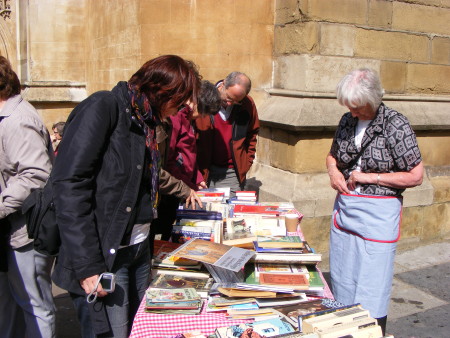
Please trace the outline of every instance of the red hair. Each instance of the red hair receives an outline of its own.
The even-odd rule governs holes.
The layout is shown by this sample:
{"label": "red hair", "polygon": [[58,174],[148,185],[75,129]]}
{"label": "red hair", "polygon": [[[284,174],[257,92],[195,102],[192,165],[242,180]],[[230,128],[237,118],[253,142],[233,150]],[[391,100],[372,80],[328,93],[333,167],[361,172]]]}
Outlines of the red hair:
{"label": "red hair", "polygon": [[189,100],[192,102],[197,102],[197,97],[200,86],[200,76],[196,66],[193,62],[187,61],[180,57],[175,55],[164,55],[147,61],[130,79],[129,83],[147,96],[153,108],[156,109],[160,117],[162,112],[169,107],[179,107]]}

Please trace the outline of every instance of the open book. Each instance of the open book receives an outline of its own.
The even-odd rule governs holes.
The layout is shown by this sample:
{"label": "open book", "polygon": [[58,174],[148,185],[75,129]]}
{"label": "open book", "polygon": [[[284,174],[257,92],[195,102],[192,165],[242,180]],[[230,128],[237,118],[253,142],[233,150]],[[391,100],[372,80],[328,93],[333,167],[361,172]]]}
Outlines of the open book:
{"label": "open book", "polygon": [[254,252],[246,249],[240,248],[198,239],[192,239],[181,246],[172,253],[173,256],[185,258],[202,262],[217,282],[240,282],[244,280],[243,266],[253,257]]}

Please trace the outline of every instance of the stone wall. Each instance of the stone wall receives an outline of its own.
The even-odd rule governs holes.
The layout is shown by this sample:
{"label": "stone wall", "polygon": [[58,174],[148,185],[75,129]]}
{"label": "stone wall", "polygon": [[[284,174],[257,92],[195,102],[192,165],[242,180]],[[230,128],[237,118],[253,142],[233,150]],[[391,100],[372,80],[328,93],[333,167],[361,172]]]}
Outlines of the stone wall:
{"label": "stone wall", "polygon": [[249,1],[231,0],[224,1],[166,0],[95,1],[89,0],[87,21],[88,61],[87,79],[89,92],[101,89],[110,89],[118,80],[126,80],[146,61],[159,55],[168,54],[176,54],[195,62],[204,78],[214,82],[223,78],[231,71],[238,70],[245,72],[252,78],[255,93],[262,92],[260,88],[269,87],[271,83],[272,65],[274,5],[274,0]]}
{"label": "stone wall", "polygon": [[[369,67],[379,72],[386,93],[384,100],[386,104],[407,116],[416,132],[426,168],[423,185],[405,192],[402,238],[400,245],[409,245],[422,241],[439,239],[450,233],[450,200],[449,196],[450,156],[447,149],[450,139],[450,1],[309,0],[305,1],[279,0],[276,3],[274,41],[274,73],[272,87],[267,90],[268,97],[258,106],[262,125],[257,151],[257,160],[250,175],[249,184],[259,189],[261,200],[290,200],[304,213],[303,228],[312,245],[321,252],[327,252],[329,223],[335,192],[330,188],[325,162],[338,121],[346,109],[338,104],[335,97],[335,87],[343,75],[355,68]],[[273,177],[279,178],[275,183]]]}

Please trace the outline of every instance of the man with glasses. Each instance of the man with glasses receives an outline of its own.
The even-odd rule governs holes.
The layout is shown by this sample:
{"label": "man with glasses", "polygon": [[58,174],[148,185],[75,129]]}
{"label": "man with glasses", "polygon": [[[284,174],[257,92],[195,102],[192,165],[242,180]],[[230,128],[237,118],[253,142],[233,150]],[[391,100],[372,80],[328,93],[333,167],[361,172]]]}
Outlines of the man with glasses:
{"label": "man with glasses", "polygon": [[201,117],[196,120],[197,132],[197,160],[201,171],[210,188],[230,187],[232,197],[236,191],[244,190],[246,177],[255,157],[257,137],[259,129],[259,121],[256,107],[253,100],[248,94],[251,88],[251,81],[248,76],[240,72],[232,72],[223,80],[216,84],[221,96],[221,107],[217,115]]}

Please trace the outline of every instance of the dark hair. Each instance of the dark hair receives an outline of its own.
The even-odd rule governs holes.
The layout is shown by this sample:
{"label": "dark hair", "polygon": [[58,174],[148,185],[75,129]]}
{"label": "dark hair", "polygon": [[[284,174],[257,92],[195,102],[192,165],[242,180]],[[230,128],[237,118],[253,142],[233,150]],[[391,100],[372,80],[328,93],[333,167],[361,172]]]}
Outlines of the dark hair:
{"label": "dark hair", "polygon": [[180,57],[175,55],[163,55],[148,61],[130,78],[129,83],[137,88],[148,97],[151,105],[157,110],[159,114],[168,107],[179,107],[187,101],[196,102],[200,85],[200,76],[196,66],[193,62],[187,61]]}
{"label": "dark hair", "polygon": [[213,115],[217,113],[220,109],[221,105],[221,99],[220,94],[216,86],[207,80],[202,80],[201,85],[200,92],[198,98],[198,103],[197,108],[199,113],[203,115],[208,114]]}
{"label": "dark hair", "polygon": [[237,84],[243,86],[247,94],[247,96],[251,89],[251,81],[249,77],[245,74],[241,72],[235,71],[231,73],[225,78],[224,83],[225,89],[227,89],[232,86],[237,85]]}
{"label": "dark hair", "polygon": [[56,129],[57,132],[62,138],[63,136],[65,124],[65,122],[58,122],[54,124],[53,123],[52,130]]}
{"label": "dark hair", "polygon": [[0,100],[6,100],[13,96],[20,94],[21,88],[20,82],[18,78],[16,73],[13,71],[9,60],[2,56],[0,56]]}

